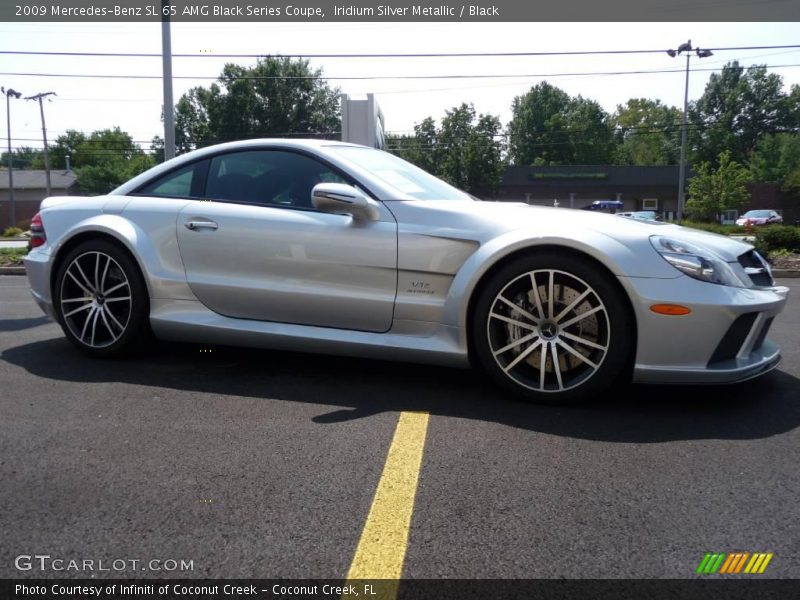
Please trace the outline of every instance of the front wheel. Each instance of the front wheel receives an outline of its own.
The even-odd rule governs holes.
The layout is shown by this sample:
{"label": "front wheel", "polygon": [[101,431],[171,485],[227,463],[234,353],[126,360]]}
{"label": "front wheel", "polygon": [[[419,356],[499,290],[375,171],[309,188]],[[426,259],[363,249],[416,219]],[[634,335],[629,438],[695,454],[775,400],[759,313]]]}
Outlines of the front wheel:
{"label": "front wheel", "polygon": [[496,272],[480,292],[472,322],[473,347],[483,367],[501,386],[529,400],[537,402],[568,402],[588,399],[609,387],[628,365],[633,345],[633,320],[623,293],[612,279],[586,258],[548,251],[515,260]]}
{"label": "front wheel", "polygon": [[116,245],[104,240],[91,240],[78,245],[63,260],[58,271],[53,295],[58,319],[66,336],[73,344],[86,353],[96,357],[110,357],[136,349],[142,345],[150,332],[148,320],[149,307],[147,290],[138,267],[128,255]]}

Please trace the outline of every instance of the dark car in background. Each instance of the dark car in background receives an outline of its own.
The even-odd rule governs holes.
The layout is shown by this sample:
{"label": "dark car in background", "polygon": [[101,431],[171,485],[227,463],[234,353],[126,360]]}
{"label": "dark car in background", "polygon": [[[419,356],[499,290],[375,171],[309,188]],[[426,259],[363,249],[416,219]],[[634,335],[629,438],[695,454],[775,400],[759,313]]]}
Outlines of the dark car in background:
{"label": "dark car in background", "polygon": [[597,200],[586,206],[582,210],[602,212],[614,214],[623,209],[623,202],[619,200]]}

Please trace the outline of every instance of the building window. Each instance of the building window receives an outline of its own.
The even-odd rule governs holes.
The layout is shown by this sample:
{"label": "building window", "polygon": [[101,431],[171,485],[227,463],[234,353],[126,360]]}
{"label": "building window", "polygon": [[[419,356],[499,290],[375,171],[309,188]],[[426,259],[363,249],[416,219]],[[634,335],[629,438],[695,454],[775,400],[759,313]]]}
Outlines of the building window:
{"label": "building window", "polygon": [[722,224],[734,224],[738,216],[738,211],[734,209],[730,210],[723,211],[722,218]]}
{"label": "building window", "polygon": [[642,200],[642,210],[658,210],[658,200],[654,198],[646,198]]}

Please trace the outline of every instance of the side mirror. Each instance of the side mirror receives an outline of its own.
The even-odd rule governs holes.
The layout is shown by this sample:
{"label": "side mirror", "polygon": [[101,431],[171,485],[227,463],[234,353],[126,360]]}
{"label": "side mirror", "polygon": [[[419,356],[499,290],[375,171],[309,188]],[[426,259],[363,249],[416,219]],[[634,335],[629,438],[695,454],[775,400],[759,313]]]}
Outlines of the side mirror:
{"label": "side mirror", "polygon": [[335,214],[351,214],[355,220],[378,220],[379,212],[376,203],[359,190],[351,185],[332,183],[320,183],[313,187],[311,194],[312,205],[317,209],[323,212]]}

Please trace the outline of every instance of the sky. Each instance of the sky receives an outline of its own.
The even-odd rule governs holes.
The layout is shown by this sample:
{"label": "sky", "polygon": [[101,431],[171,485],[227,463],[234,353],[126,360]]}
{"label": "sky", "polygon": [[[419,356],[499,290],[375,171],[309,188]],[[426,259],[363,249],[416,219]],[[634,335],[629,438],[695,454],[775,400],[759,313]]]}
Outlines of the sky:
{"label": "sky", "polygon": [[[226,61],[252,65],[256,59],[221,59],[209,54],[260,54],[520,52],[542,52],[616,50],[667,50],[690,39],[695,47],[712,48],[800,44],[799,23],[312,23],[172,23],[172,53],[207,54],[199,58],[173,58],[174,100],[193,86],[208,86],[217,77]],[[570,93],[598,101],[609,113],[632,97],[645,97],[683,108],[685,60],[659,53],[579,56],[455,58],[310,59],[312,67],[321,68],[331,84],[352,95],[375,93],[391,133],[411,133],[415,124],[430,116],[440,120],[446,110],[465,102],[473,103],[477,112],[498,115],[505,126],[511,118],[511,101],[544,79]],[[147,148],[154,134],[163,136],[161,79],[136,80],[12,75],[8,73],[161,75],[161,58],[60,57],[0,54],[0,84],[29,96],[43,92],[57,92],[44,106],[49,141],[71,128],[86,132],[118,126]],[[161,53],[161,23],[0,23],[0,50],[41,51]],[[783,77],[785,89],[800,82],[800,49],[718,51],[710,58],[692,58],[692,69],[719,69],[729,61],[739,60],[742,65],[764,64]],[[41,147],[41,123],[37,101],[13,100],[11,122],[12,147]],[[337,77],[399,77],[411,75],[483,75],[515,75],[499,79],[386,79],[350,80]],[[688,99],[700,98],[712,71],[691,71]],[[617,75],[574,75],[580,73],[667,70],[675,71]],[[2,147],[7,147],[6,120],[2,118]]]}

